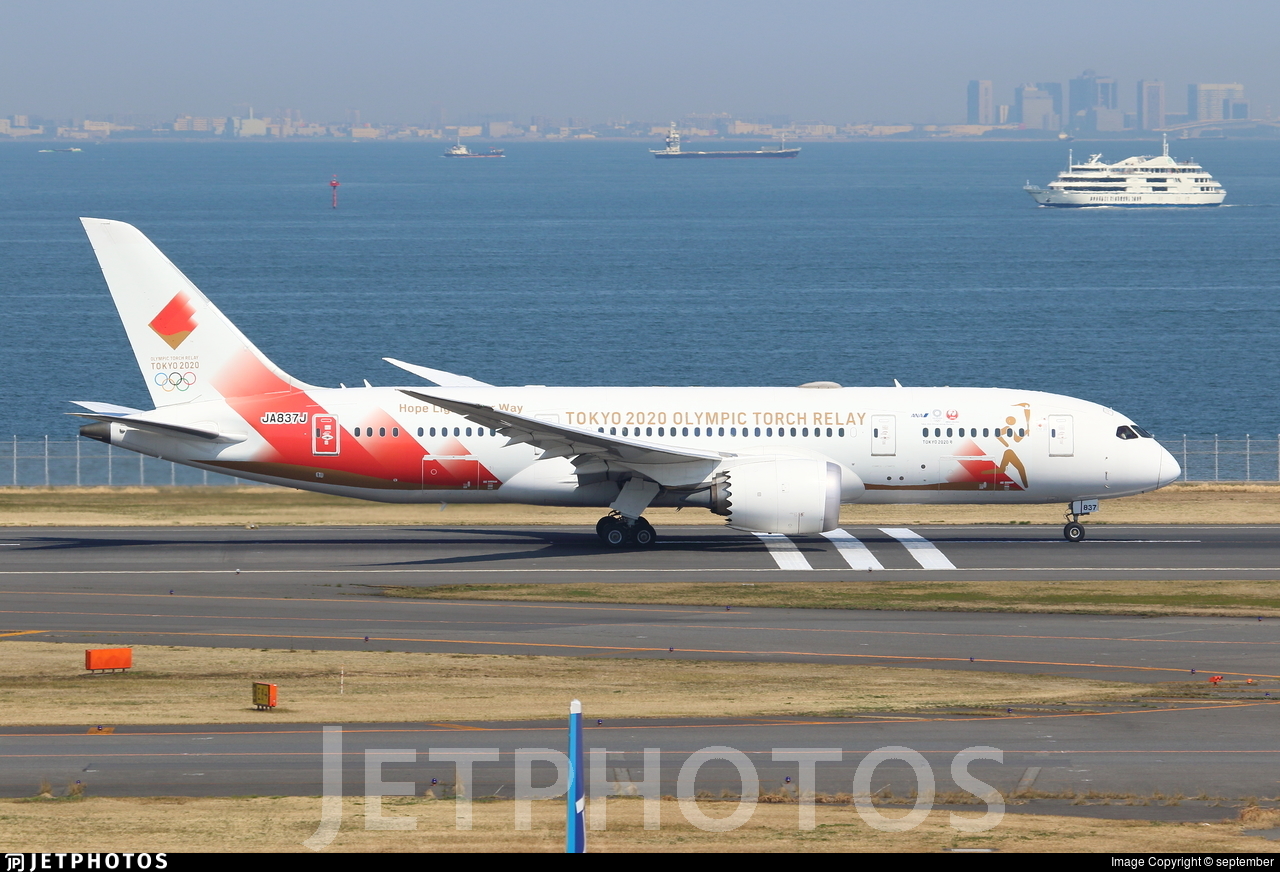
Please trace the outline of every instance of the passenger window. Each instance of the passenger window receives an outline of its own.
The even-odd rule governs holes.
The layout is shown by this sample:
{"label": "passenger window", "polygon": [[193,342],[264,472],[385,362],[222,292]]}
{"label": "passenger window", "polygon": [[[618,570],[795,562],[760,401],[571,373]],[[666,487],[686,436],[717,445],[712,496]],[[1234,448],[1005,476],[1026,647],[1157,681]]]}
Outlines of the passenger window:
{"label": "passenger window", "polygon": [[989,437],[989,428],[983,428],[983,434],[981,434],[985,437]]}
{"label": "passenger window", "polygon": [[769,427],[767,428],[766,429],[766,435],[771,438],[773,434],[772,431],[773,428]]}
{"label": "passenger window", "polygon": [[682,435],[687,437],[689,434],[689,430],[687,427],[683,427],[682,430]]}
{"label": "passenger window", "polygon": [[941,436],[941,429],[939,428],[935,428],[934,431],[934,437],[937,438]]}
{"label": "passenger window", "polygon": [[379,428],[378,435],[381,437],[385,437],[386,433],[385,428]]}
{"label": "passenger window", "polygon": [[393,437],[398,437],[399,435],[399,431],[398,426],[397,428],[393,428],[392,433]]}
{"label": "passenger window", "polygon": [[609,434],[612,435],[617,435],[616,427],[610,427]]}
{"label": "passenger window", "polygon": [[424,428],[420,427],[418,428],[417,429],[417,433],[418,437],[423,437],[424,435]]}
{"label": "passenger window", "polygon": [[928,428],[927,427],[922,429],[922,436],[927,438],[929,434]]}
{"label": "passenger window", "polygon": [[460,428],[456,427],[453,430],[453,434],[456,438],[457,437],[461,435],[460,430]]}
{"label": "passenger window", "polygon": [[946,433],[947,437],[949,437],[949,438],[953,436],[953,429],[951,428],[947,428]]}
{"label": "passenger window", "polygon": [[838,431],[838,436],[842,438],[845,436],[845,432],[844,428],[839,428]]}
{"label": "passenger window", "polygon": [[[802,436],[806,437],[809,435],[809,431],[807,427],[802,429]],[[793,436],[794,434],[794,429],[793,431]]]}
{"label": "passenger window", "polygon": [[721,428],[718,428],[718,436],[724,436],[725,432],[723,427],[719,427]]}
{"label": "passenger window", "polygon": [[660,437],[664,436],[664,428],[659,426],[658,431],[658,436]]}
{"label": "passenger window", "polygon": [[465,430],[465,435],[469,437],[472,435],[472,428],[468,426]]}
{"label": "passenger window", "polygon": [[645,435],[648,436],[652,436],[653,434],[653,428],[651,427],[646,427],[645,431]]}

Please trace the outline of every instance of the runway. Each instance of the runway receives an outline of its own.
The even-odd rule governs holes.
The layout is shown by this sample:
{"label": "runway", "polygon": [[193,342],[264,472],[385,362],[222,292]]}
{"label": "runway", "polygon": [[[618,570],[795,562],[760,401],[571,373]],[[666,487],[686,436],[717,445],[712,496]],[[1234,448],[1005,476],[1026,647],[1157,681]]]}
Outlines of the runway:
{"label": "runway", "polygon": [[272,575],[271,584],[294,588],[347,581],[340,576],[359,576],[367,584],[562,581],[567,574],[610,582],[677,580],[766,575],[772,580],[802,580],[828,574],[851,580],[881,573],[903,580],[976,578],[1035,580],[1076,579],[1137,579],[1239,577],[1280,580],[1280,528],[1263,526],[1091,526],[1085,542],[1066,543],[1058,527],[1002,526],[851,527],[818,537],[754,536],[719,527],[671,527],[660,529],[658,545],[650,550],[608,551],[588,528],[572,527],[286,527],[266,529],[216,528],[10,528],[0,539],[0,588],[19,574],[103,576],[126,572],[148,591],[164,586],[166,580],[226,574]]}
{"label": "runway", "polygon": [[[767,788],[796,766],[772,761],[773,747],[841,748],[843,760],[820,765],[818,789],[846,793],[859,760],[879,746],[904,744],[925,755],[946,790],[950,759],[961,749],[979,744],[1003,749],[1005,762],[975,762],[970,771],[1004,792],[1085,790],[1237,797],[1279,794],[1273,691],[1280,693],[1280,644],[1271,621],[1252,618],[1175,618],[433,601],[387,598],[373,585],[503,582],[699,580],[735,586],[766,580],[962,579],[1157,578],[1274,578],[1280,574],[1280,547],[1273,527],[1094,527],[1085,543],[1066,543],[1055,528],[916,527],[906,529],[848,528],[847,537],[771,541],[714,528],[675,528],[651,551],[606,552],[590,531],[572,528],[9,529],[0,541],[0,638],[112,645],[165,644],[770,661],[786,661],[1054,674],[1149,683],[1255,678],[1255,689],[1131,706],[1082,705],[1079,711],[1011,711],[998,718],[946,711],[928,715],[714,722],[654,721],[593,725],[589,744],[609,749],[609,769],[639,770],[644,747],[661,747],[664,784],[698,748],[726,744],[745,752]],[[319,793],[320,724],[269,729],[120,727],[110,735],[87,734],[83,728],[8,728],[0,731],[0,794],[30,795],[37,771],[53,778],[91,777],[95,793],[172,794]],[[491,793],[511,784],[514,749],[563,745],[562,724],[432,725],[427,713],[415,724],[348,726],[344,760],[348,792],[363,791],[363,747],[416,749],[417,762],[384,766],[384,781],[444,779],[428,761],[430,747],[496,747],[499,760],[478,765],[478,784]],[[734,789],[738,770],[714,760],[703,769],[708,790]],[[890,761],[876,775],[901,795],[913,789],[911,768]],[[849,556],[884,567],[854,569]]]}

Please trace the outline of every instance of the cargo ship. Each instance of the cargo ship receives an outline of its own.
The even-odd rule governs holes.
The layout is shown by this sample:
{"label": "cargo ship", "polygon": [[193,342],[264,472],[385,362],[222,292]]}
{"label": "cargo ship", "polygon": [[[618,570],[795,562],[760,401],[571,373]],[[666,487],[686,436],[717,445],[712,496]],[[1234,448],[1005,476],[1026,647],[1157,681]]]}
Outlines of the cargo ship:
{"label": "cargo ship", "polygon": [[487,152],[473,152],[465,145],[461,144],[460,137],[455,145],[450,147],[448,151],[444,153],[444,157],[465,158],[496,158],[505,157],[504,150],[496,147],[490,147]]}
{"label": "cargo ship", "polygon": [[681,149],[680,136],[673,121],[665,141],[667,148],[659,150],[651,149],[650,152],[658,159],[677,158],[716,158],[729,159],[752,158],[795,158],[801,152],[799,147],[785,148],[785,137],[777,148],[752,151],[685,151]]}

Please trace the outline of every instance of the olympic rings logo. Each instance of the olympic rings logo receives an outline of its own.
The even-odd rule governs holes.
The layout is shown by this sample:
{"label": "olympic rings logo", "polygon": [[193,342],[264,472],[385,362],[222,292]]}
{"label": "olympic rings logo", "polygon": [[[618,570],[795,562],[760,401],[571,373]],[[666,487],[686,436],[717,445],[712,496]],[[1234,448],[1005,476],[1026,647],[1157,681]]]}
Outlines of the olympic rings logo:
{"label": "olympic rings logo", "polygon": [[175,390],[182,392],[187,390],[197,382],[197,375],[193,372],[157,372],[154,377],[155,384],[170,393]]}

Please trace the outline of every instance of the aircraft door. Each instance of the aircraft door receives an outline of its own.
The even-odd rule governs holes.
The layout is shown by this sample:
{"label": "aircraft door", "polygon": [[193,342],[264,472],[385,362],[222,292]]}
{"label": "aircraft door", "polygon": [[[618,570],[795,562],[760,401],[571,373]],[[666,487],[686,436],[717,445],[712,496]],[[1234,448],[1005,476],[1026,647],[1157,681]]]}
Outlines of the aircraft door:
{"label": "aircraft door", "polygon": [[872,450],[871,455],[876,456],[891,456],[896,455],[896,418],[892,415],[871,415]]}
{"label": "aircraft door", "polygon": [[322,456],[334,456],[339,455],[341,446],[340,431],[337,417],[332,415],[313,415],[312,422],[313,455]]}
{"label": "aircraft door", "polygon": [[472,490],[481,489],[481,465],[475,455],[427,455],[422,458],[422,480],[421,485],[424,490]]}
{"label": "aircraft door", "polygon": [[1073,456],[1074,451],[1073,438],[1073,419],[1071,415],[1048,415],[1049,439],[1049,456]]}

